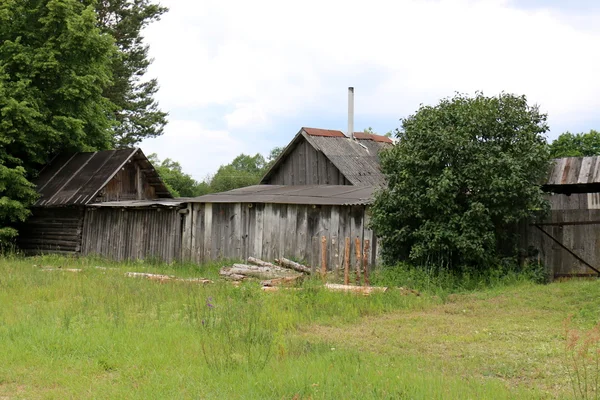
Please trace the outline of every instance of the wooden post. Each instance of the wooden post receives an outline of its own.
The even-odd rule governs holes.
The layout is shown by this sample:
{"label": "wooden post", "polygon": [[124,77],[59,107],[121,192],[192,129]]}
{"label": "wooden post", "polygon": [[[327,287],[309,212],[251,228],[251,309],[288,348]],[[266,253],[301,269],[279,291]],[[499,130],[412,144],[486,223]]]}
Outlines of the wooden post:
{"label": "wooden post", "polygon": [[355,248],[356,260],[355,267],[356,281],[356,285],[360,285],[360,278],[361,258],[361,242],[360,240],[357,236],[355,239]]}
{"label": "wooden post", "polygon": [[349,237],[345,237],[345,243],[344,264],[344,283],[345,285],[349,285],[349,273],[350,259],[350,255],[351,241]]}
{"label": "wooden post", "polygon": [[323,278],[325,278],[327,271],[327,240],[326,236],[322,236],[321,241],[321,274]]}
{"label": "wooden post", "polygon": [[364,283],[366,286],[370,286],[369,275],[368,271],[369,267],[370,240],[366,239],[364,240],[363,259],[363,269]]}
{"label": "wooden post", "polygon": [[316,272],[316,266],[318,265],[319,259],[318,257],[319,249],[318,237],[314,235],[311,239],[311,252],[310,256],[311,260],[311,273],[313,276]]}

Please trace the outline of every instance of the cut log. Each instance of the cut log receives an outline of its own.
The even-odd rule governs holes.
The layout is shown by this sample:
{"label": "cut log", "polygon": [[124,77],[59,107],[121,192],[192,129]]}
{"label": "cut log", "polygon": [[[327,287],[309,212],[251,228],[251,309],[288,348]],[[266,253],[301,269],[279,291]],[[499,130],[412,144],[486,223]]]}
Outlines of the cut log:
{"label": "cut log", "polygon": [[262,281],[261,284],[263,286],[267,286],[271,287],[278,286],[293,286],[297,284],[302,280],[303,276],[304,275],[296,275],[296,276],[280,278]]}
{"label": "cut log", "polygon": [[306,266],[290,260],[282,257],[281,259],[275,260],[284,267],[292,269],[296,271],[301,272],[307,274],[311,274],[311,268]]}
{"label": "cut log", "polygon": [[234,275],[238,275],[266,280],[280,278],[297,276],[297,273],[277,266],[273,267],[269,267],[241,264],[235,264],[231,267],[225,267],[220,270],[220,275],[228,277]]}
{"label": "cut log", "polygon": [[126,272],[125,276],[129,277],[133,277],[144,278],[161,282],[170,281],[184,282],[205,284],[209,283],[213,283],[211,280],[203,278],[178,278],[174,276],[170,275],[154,274],[148,273],[130,272]]}
{"label": "cut log", "polygon": [[277,266],[275,264],[258,259],[253,257],[249,257],[247,261],[248,261],[249,264],[251,264],[259,266],[269,267],[273,268],[277,268]]}
{"label": "cut log", "polygon": [[82,269],[67,268],[63,268],[59,267],[60,268],[46,267],[42,267],[42,271],[56,271],[75,272],[82,272]]}
{"label": "cut log", "polygon": [[376,292],[385,292],[389,289],[387,287],[383,287],[369,286],[370,287],[336,284],[332,284],[328,283],[324,286],[329,290],[334,291],[338,291],[358,293],[366,295]]}

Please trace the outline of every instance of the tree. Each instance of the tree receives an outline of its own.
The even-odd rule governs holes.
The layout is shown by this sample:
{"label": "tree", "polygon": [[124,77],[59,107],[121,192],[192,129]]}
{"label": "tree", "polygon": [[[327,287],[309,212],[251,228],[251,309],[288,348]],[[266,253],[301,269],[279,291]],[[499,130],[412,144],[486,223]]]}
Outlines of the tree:
{"label": "tree", "polygon": [[16,231],[9,226],[28,217],[27,207],[35,200],[35,192],[28,180],[35,175],[37,169],[57,153],[108,148],[111,142],[109,113],[115,106],[101,94],[110,82],[110,63],[115,51],[111,37],[102,34],[96,25],[96,15],[93,8],[85,5],[78,0],[5,0],[0,3],[0,240],[15,236]]}
{"label": "tree", "polygon": [[242,154],[236,157],[230,164],[221,166],[212,178],[210,185],[212,192],[218,192],[227,191],[237,188],[254,185],[259,183],[265,171],[267,164],[263,156],[257,153],[253,156]]}
{"label": "tree", "polygon": [[148,156],[148,158],[155,168],[163,181],[171,193],[175,197],[195,197],[210,193],[210,188],[208,182],[199,182],[195,180],[188,174],[184,173],[180,164],[168,158],[161,162],[158,158],[156,154],[152,154]]}
{"label": "tree", "polygon": [[141,32],[147,25],[158,20],[168,9],[148,0],[82,0],[87,4],[94,4],[98,15],[98,25],[103,32],[112,36],[118,49],[112,58],[111,67],[113,79],[112,84],[105,89],[104,96],[111,100],[116,106],[112,113],[117,123],[114,127],[114,146],[119,147],[130,147],[144,139],[161,135],[166,124],[167,113],[160,110],[154,97],[158,89],[158,83],[156,79],[145,80],[144,77],[151,62],[148,53],[149,47],[144,44]]}
{"label": "tree", "polygon": [[[372,134],[378,135],[379,134],[375,132],[372,127],[368,127],[363,130],[363,133]],[[383,136],[390,138],[393,136],[393,131],[389,130],[391,131],[386,132]]]}
{"label": "tree", "polygon": [[593,156],[600,155],[600,132],[591,129],[590,132],[574,134],[567,132],[562,134],[550,144],[550,153],[552,158],[571,157]]}
{"label": "tree", "polygon": [[437,106],[421,106],[416,113],[402,120],[402,129],[395,132],[399,141],[394,148],[382,153],[382,170],[388,180],[388,186],[379,192],[372,208],[372,224],[382,241],[384,256],[388,263],[408,260],[421,265],[432,264],[455,268],[466,266],[484,267],[498,261],[505,251],[514,250],[515,239],[512,228],[520,221],[533,216],[547,207],[540,186],[549,164],[549,154],[544,135],[547,130],[546,115],[539,112],[537,107],[528,105],[525,97],[502,93],[496,97],[486,97],[478,92],[473,98],[458,94],[454,97],[441,100]]}

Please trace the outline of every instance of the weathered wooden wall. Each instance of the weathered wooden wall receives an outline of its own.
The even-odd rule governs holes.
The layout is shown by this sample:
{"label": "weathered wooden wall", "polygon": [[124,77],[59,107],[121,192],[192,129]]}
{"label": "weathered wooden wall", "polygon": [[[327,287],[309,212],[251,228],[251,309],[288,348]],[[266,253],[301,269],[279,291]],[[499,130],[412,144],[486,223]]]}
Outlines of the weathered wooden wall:
{"label": "weathered wooden wall", "polygon": [[[596,208],[599,203],[595,200],[599,194],[585,194],[559,195],[553,195],[548,197],[551,203],[551,211],[549,217],[537,224],[530,224],[527,230],[527,245],[537,254],[537,258],[545,265],[549,274],[555,277],[565,276],[598,275],[558,243],[557,241],[597,269],[600,270],[600,209]],[[543,233],[540,228],[556,239],[552,240],[548,235]]]}
{"label": "weathered wooden wall", "polygon": [[74,206],[70,207],[33,207],[32,214],[24,224],[22,224],[19,230],[18,244],[19,248],[29,253],[65,253],[79,252],[81,248],[82,231],[84,212],[82,206]]}
{"label": "weathered wooden wall", "polygon": [[308,263],[317,269],[321,269],[321,240],[324,235],[327,240],[326,260],[328,270],[343,270],[345,237],[352,238],[351,269],[355,267],[355,239],[359,238],[362,248],[365,239],[370,241],[369,265],[374,266],[377,253],[377,241],[371,230],[366,227],[368,223],[368,214],[364,206],[322,206],[271,204],[225,203],[193,203],[188,206],[189,212],[186,217],[182,242],[183,259],[199,263],[219,259],[244,259],[251,256],[271,261],[280,257],[290,258]]}
{"label": "weathered wooden wall", "polygon": [[83,231],[82,255],[97,255],[114,260],[154,259],[171,262],[180,260],[181,251],[182,217],[177,208],[141,208],[91,207],[86,210]]}
{"label": "weathered wooden wall", "polygon": [[155,189],[149,183],[140,167],[134,162],[130,162],[125,165],[106,185],[99,194],[97,202],[120,201],[131,200],[152,199],[156,198]]}
{"label": "weathered wooden wall", "polygon": [[286,158],[282,162],[278,169],[274,172],[269,181],[264,183],[275,185],[311,185],[315,184],[326,185],[349,185],[350,183],[339,170],[323,153],[318,151],[305,140],[301,140]]}

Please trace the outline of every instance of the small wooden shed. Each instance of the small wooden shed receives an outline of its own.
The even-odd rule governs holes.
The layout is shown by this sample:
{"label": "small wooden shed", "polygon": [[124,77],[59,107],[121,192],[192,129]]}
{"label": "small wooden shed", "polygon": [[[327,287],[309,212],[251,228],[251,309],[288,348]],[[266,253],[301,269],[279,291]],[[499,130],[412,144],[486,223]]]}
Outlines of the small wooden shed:
{"label": "small wooden shed", "polygon": [[32,216],[19,228],[18,246],[29,253],[44,252],[72,253],[81,251],[82,235],[86,205],[97,202],[142,199],[173,198],[170,193],[151,164],[141,150],[133,148],[129,149],[92,152],[82,152],[70,155],[62,155],[57,157],[44,168],[34,182],[40,197],[32,208]]}
{"label": "small wooden shed", "polygon": [[543,188],[548,194],[548,199],[551,205],[550,213],[545,220],[532,222],[528,227],[526,238],[530,254],[546,266],[548,274],[555,278],[571,276],[600,276],[600,157],[569,157],[555,160],[547,181]]}
{"label": "small wooden shed", "polygon": [[345,247],[345,238],[350,238],[352,246],[352,263],[356,261],[356,242],[362,255],[366,246],[369,265],[374,265],[377,257],[377,240],[369,226],[368,207],[372,200],[375,188],[338,185],[309,185],[305,186],[257,185],[225,192],[193,198],[188,204],[182,239],[182,258],[197,263],[218,259],[245,259],[250,256],[271,260],[282,257],[301,260],[315,266],[320,265],[324,257],[329,270],[336,270],[342,267]]}

